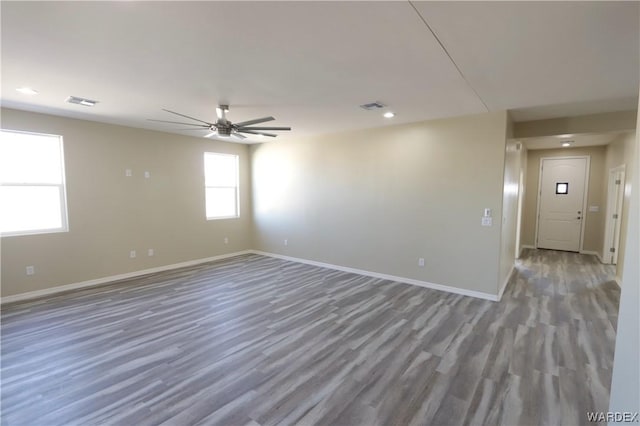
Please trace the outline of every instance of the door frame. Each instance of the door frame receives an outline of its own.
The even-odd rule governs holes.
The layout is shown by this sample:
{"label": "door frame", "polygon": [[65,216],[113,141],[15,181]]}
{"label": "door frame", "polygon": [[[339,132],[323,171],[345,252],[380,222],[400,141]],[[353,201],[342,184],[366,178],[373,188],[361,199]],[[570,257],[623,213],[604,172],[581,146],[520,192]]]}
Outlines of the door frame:
{"label": "door frame", "polygon": [[588,202],[590,170],[590,163],[591,155],[582,155],[580,156],[561,156],[541,157],[540,159],[537,195],[536,221],[534,245],[537,250],[538,246],[538,237],[540,213],[540,205],[542,188],[543,166],[544,160],[585,159],[586,159],[585,179],[583,200],[581,229],[579,247],[579,252],[583,252],[583,248],[586,220],[587,208]]}
{"label": "door frame", "polygon": [[[606,264],[613,264],[612,258],[609,254],[609,248],[614,247],[616,251],[615,253],[616,265],[618,260],[621,226],[612,232],[612,215],[616,213],[613,209],[613,203],[617,203],[619,194],[622,193],[618,210],[618,216],[619,224],[621,225],[624,200],[624,188],[626,177],[626,165],[622,165],[611,168],[608,173],[605,226],[605,233],[603,251],[602,262]],[[612,181],[611,176],[618,173],[622,173],[620,187],[616,187]],[[617,238],[617,247],[613,245]]]}

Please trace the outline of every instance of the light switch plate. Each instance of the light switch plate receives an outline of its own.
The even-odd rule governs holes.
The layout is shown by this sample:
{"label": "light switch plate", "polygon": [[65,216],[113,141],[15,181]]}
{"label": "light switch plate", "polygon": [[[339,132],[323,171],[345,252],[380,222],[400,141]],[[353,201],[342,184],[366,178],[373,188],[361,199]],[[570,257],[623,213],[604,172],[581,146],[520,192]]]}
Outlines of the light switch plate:
{"label": "light switch plate", "polygon": [[595,205],[591,205],[593,206],[589,206],[589,212],[599,212],[599,206]]}

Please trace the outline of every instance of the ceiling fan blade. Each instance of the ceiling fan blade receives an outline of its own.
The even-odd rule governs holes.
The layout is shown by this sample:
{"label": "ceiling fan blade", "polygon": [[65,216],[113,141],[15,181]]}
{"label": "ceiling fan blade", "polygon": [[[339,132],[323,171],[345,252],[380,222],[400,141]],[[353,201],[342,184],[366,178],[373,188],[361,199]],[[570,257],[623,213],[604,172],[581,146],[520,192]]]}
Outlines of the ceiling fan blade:
{"label": "ceiling fan blade", "polygon": [[213,125],[213,123],[205,122],[207,121],[202,120],[186,115],[169,110],[165,109],[162,110],[179,116],[181,116],[187,118],[204,123],[208,125]]}
{"label": "ceiling fan blade", "polygon": [[243,135],[239,133],[235,132],[231,134],[231,135],[240,139],[246,139],[246,136]]}
{"label": "ceiling fan blade", "polygon": [[178,122],[174,121],[159,120],[153,119],[147,119],[147,121],[159,122],[166,123],[176,124],[187,125],[193,126],[204,127],[204,128],[209,127],[208,125],[191,123]]}
{"label": "ceiling fan blade", "polygon": [[275,120],[275,118],[270,116],[269,117],[265,117],[246,121],[233,124],[237,127],[242,127],[254,124],[258,124],[261,123]]}
{"label": "ceiling fan blade", "polygon": [[[260,132],[253,131],[249,130],[243,130],[240,132],[244,133],[259,135],[271,137],[277,137],[277,135],[275,134]],[[239,133],[240,131],[240,130],[238,131]]]}
{"label": "ceiling fan blade", "polygon": [[205,130],[210,130],[209,127],[205,126],[201,126],[203,127],[189,128],[182,128],[170,129],[172,130],[176,130],[180,131],[187,130],[196,130],[200,131]]}
{"label": "ceiling fan blade", "polygon": [[292,127],[240,127],[236,130],[240,131],[251,130],[256,130],[260,131],[262,130],[283,131],[290,131]]}

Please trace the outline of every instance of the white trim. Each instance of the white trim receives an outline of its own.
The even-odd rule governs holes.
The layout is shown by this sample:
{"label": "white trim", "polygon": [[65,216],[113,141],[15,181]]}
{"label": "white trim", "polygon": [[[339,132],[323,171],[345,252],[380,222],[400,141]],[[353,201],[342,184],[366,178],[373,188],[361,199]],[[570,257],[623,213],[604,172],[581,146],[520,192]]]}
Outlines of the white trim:
{"label": "white trim", "polygon": [[246,254],[256,254],[336,270],[382,279],[414,285],[435,290],[493,301],[499,301],[510,278],[515,268],[515,264],[503,284],[499,295],[496,295],[439,284],[403,277],[369,271],[289,256],[255,250],[246,250],[237,252],[183,262],[122,274],[104,277],[86,281],[53,287],[0,298],[0,304],[10,303],[32,299],[67,291],[91,287],[154,273],[196,265]]}
{"label": "white trim", "polygon": [[541,192],[542,179],[543,169],[543,158],[540,157],[538,170],[539,172],[538,184],[536,190],[536,200],[537,204],[536,209],[536,215],[534,241],[534,248],[536,248],[537,250],[538,240],[539,218],[540,214]]}
{"label": "white trim", "polygon": [[618,286],[620,289],[621,287],[622,277],[617,275],[616,275],[614,279],[614,280]]}
{"label": "white trim", "polygon": [[204,263],[252,253],[251,249],[242,251],[188,261],[137,271],[94,279],[86,281],[58,286],[4,297],[0,298],[0,304],[10,303],[32,299],[67,291],[90,287],[145,275]]}
{"label": "white trim", "polygon": [[498,295],[470,290],[408,278],[375,272],[354,268],[294,257],[273,253],[256,250],[250,250],[251,253],[285,260],[295,262],[346,272],[358,274],[366,276],[414,285],[435,290],[483,299],[493,301],[499,301]]}
{"label": "white trim", "polygon": [[[622,218],[624,201],[624,189],[626,177],[626,165],[623,164],[616,167],[610,168],[608,174],[607,190],[605,214],[605,236],[602,251],[603,255],[606,259],[606,264],[614,264],[612,257],[609,250],[613,247],[618,252],[613,256],[617,264],[617,257],[619,253],[621,226],[617,226],[617,231],[611,229],[612,227],[613,214],[617,213],[619,222]],[[616,189],[616,184],[611,179],[611,174],[622,173],[620,187]],[[622,190],[622,199],[618,200],[619,190]],[[617,238],[618,243],[617,246],[613,244]],[[621,201],[618,206],[617,201]]]}
{"label": "white trim", "polygon": [[516,266],[514,262],[506,278],[502,284],[501,288],[499,289],[498,296],[497,300],[500,301],[507,286],[510,280],[516,269]]}
{"label": "white trim", "polygon": [[600,263],[604,263],[600,253],[596,251],[582,250],[580,250],[580,254],[593,255],[597,257],[600,262]]}
{"label": "white trim", "polygon": [[581,235],[579,249],[583,250],[584,245],[584,241],[586,230],[586,226],[588,210],[589,186],[590,177],[591,155],[586,156],[587,160],[585,175],[585,182],[583,198],[582,219]]}
{"label": "white trim", "polygon": [[582,252],[583,247],[585,232],[587,207],[589,191],[590,169],[591,155],[585,155],[583,156],[574,156],[542,157],[540,158],[539,171],[539,175],[537,191],[536,225],[535,230],[535,248],[538,248],[538,226],[540,214],[541,189],[543,173],[543,164],[544,160],[582,159],[586,159],[586,166],[584,179],[582,215],[580,240],[579,245],[579,252]]}

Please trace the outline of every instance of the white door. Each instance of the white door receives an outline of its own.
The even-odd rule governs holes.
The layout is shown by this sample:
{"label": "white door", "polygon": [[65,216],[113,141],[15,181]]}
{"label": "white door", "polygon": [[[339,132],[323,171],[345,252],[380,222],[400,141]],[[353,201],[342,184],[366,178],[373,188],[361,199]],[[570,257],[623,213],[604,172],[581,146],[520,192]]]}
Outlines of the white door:
{"label": "white door", "polygon": [[539,199],[537,248],[541,248],[579,252],[580,244],[584,214],[585,191],[588,166],[588,158],[542,158],[541,163],[541,173]]}

